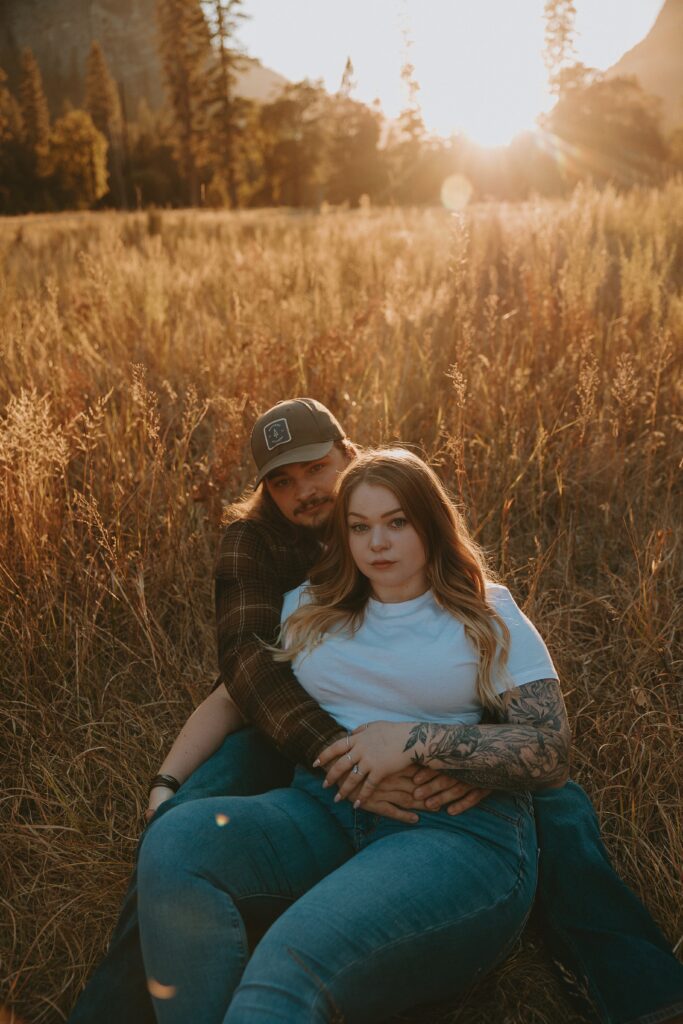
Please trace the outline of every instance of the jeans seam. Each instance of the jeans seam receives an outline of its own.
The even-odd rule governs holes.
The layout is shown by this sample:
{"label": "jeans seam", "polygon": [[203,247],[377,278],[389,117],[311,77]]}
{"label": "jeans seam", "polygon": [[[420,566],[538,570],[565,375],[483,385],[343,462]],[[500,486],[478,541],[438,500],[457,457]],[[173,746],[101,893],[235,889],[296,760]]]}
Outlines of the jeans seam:
{"label": "jeans seam", "polygon": [[248,945],[248,941],[246,935],[246,928],[242,916],[239,911],[232,898],[230,901],[229,915],[232,919],[232,926],[238,937],[237,947],[238,945],[239,969],[243,973],[249,960]]}
{"label": "jeans seam", "polygon": [[501,819],[514,826],[519,827],[522,821],[521,817],[513,817],[506,814],[495,808],[485,806],[485,802],[482,802],[479,806],[480,810],[493,815]]}
{"label": "jeans seam", "polygon": [[[416,936],[434,933],[451,927],[456,920],[464,922],[480,913],[484,908],[480,907],[463,917],[454,918],[445,923],[428,928],[422,928],[400,938],[386,943],[372,950],[371,954],[358,957],[346,965],[331,977],[328,984],[331,985],[360,962],[365,961],[391,948],[414,940]],[[510,889],[497,900],[484,909],[492,911],[501,904],[508,901],[514,896],[520,885],[525,868],[525,864],[528,859],[523,849],[521,833],[522,820],[515,825],[517,835],[519,864],[516,877]],[[329,999],[333,998],[325,986],[316,997],[311,1007],[311,1013],[315,1012],[321,995],[326,995]],[[516,931],[512,944],[517,941],[528,918],[533,904],[533,897],[529,909],[522,924]]]}
{"label": "jeans seam", "polygon": [[531,903],[520,924],[515,934],[510,940],[498,957],[496,961],[496,965],[506,959],[512,949],[519,940],[526,926],[533,909],[533,898]]}
{"label": "jeans seam", "polygon": [[311,977],[318,991],[312,1007],[312,1012],[315,1012],[315,1008],[320,998],[324,998],[331,1009],[333,1014],[330,1024],[343,1024],[344,1020],[344,1014],[324,982],[317,976],[291,947],[287,947],[287,953],[303,971]]}

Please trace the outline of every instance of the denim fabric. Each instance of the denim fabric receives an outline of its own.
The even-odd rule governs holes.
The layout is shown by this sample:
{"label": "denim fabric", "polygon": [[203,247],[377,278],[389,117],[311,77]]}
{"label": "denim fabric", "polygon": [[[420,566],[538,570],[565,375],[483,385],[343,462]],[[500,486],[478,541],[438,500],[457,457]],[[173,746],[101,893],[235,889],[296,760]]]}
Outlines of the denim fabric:
{"label": "denim fabric", "polygon": [[[157,1024],[149,992],[140,949],[137,908],[137,869],[134,869],[108,949],[73,1008],[67,1024]],[[294,766],[275,750],[271,743],[253,728],[247,728],[228,737],[216,753],[194,772],[174,797],[163,804],[141,837],[141,845],[171,808],[193,800],[225,794],[250,796],[290,782]]]}
{"label": "denim fabric", "polygon": [[603,1024],[655,1024],[683,1012],[683,968],[646,909],[615,873],[600,837],[598,820],[586,793],[576,783],[570,782],[563,787],[536,793],[533,799],[540,851],[539,874],[536,911],[547,947],[554,959],[578,981],[577,990],[585,993]]}
{"label": "denim fabric", "polygon": [[[148,975],[167,988],[154,1004],[160,1024],[220,1024],[303,1024],[346,1020],[355,1024],[380,1020],[421,1001],[455,997],[505,956],[518,937],[531,908],[536,880],[536,837],[528,795],[497,794],[458,817],[426,811],[414,827],[333,802],[334,792],[322,788],[322,775],[299,768],[291,787],[248,798],[213,798],[186,804],[169,812],[144,843],[139,859],[139,912],[143,955]],[[251,955],[246,933],[248,924],[274,922]]]}
{"label": "denim fabric", "polygon": [[[644,907],[613,871],[601,841],[595,814],[585,792],[573,782],[562,788],[535,794],[534,803],[538,840],[541,851],[536,905],[548,951],[589,993],[601,1024],[658,1024],[683,1011],[683,969]],[[71,1013],[68,1024],[156,1024],[140,950],[137,911],[137,885],[134,871],[107,953],[93,974]],[[226,739],[225,743],[183,786],[175,797],[163,805],[142,837],[146,839],[172,807],[200,797],[224,795],[250,795],[288,784],[293,768],[256,730],[246,729]]]}

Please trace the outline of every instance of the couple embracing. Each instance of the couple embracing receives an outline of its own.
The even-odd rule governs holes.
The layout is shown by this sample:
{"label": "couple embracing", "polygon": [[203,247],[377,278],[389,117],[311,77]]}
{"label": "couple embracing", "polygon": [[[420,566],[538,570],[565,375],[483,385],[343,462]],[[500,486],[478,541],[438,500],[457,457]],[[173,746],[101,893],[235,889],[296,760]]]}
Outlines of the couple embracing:
{"label": "couple embracing", "polygon": [[606,1024],[683,1021],[683,970],[643,906],[614,874],[600,840],[595,816],[584,792],[568,778],[569,730],[558,678],[545,644],[505,587],[495,582],[464,521],[433,470],[406,449],[358,451],[329,410],[313,399],[293,399],[266,411],[251,432],[258,486],[225,531],[215,573],[220,683],[186,723],[154,780],[138,862],[109,951],[73,1011],[71,1023],[124,1021],[128,1024],[250,1022],[378,1022],[418,1003],[455,998],[509,954],[535,902],[551,954],[587,995]]}

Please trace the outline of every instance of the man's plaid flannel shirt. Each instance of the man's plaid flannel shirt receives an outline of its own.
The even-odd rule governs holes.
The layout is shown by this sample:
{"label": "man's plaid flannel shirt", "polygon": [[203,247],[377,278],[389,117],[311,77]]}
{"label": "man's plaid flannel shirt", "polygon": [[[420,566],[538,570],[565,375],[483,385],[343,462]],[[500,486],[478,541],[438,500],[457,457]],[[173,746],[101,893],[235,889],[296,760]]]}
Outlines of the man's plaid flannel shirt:
{"label": "man's plaid flannel shirt", "polygon": [[224,532],[215,572],[215,594],[219,679],[245,718],[273,741],[277,748],[294,761],[310,767],[322,749],[343,733],[343,728],[314,701],[298,682],[288,663],[277,663],[259,641],[274,642],[279,624],[284,593],[299,585],[306,578],[319,550],[317,541],[285,523],[280,527],[254,520],[245,519],[230,524]]}

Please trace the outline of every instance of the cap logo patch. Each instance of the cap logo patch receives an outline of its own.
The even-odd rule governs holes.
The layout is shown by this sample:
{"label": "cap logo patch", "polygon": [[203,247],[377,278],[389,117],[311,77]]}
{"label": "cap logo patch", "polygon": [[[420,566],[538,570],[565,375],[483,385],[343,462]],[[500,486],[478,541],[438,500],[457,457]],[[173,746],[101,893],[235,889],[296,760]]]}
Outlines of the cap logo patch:
{"label": "cap logo patch", "polygon": [[264,435],[267,448],[270,452],[275,448],[292,440],[288,422],[284,417],[271,422],[264,427]]}

